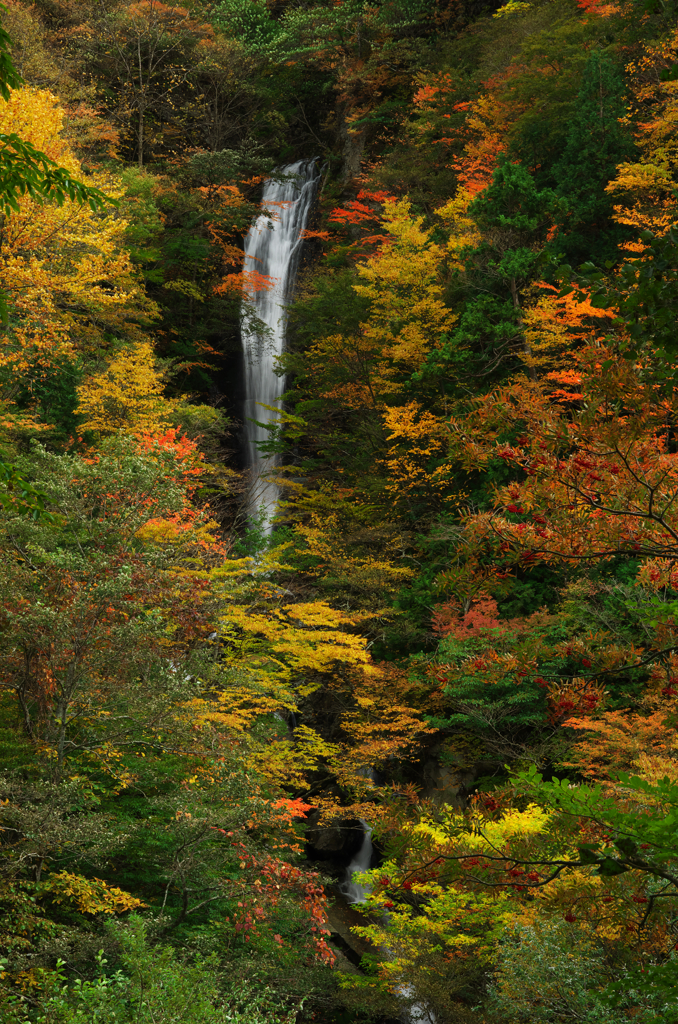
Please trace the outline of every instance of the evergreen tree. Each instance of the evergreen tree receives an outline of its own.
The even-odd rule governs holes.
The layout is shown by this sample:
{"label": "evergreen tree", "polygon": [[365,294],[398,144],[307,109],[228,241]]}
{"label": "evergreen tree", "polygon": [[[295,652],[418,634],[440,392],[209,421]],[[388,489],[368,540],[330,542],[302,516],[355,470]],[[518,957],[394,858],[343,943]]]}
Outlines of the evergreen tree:
{"label": "evergreen tree", "polygon": [[425,372],[441,373],[440,362],[465,363],[462,376],[493,373],[500,368],[502,373],[520,348],[528,355],[524,338],[521,293],[538,276],[543,263],[547,232],[559,208],[558,196],[552,190],[538,188],[532,176],[522,164],[512,162],[503,156],[488,187],[475,198],[467,210],[480,232],[480,242],[465,247],[460,254],[464,269],[458,276],[460,312],[458,323],[444,344],[432,352]]}
{"label": "evergreen tree", "polygon": [[635,149],[629,130],[622,122],[627,112],[624,82],[618,67],[606,53],[594,51],[587,62],[575,112],[569,123],[565,150],[553,170],[559,194],[567,200],[568,211],[561,223],[563,231],[557,243],[575,263],[580,263],[591,258],[603,259],[614,255],[617,245],[629,234],[624,228],[612,223],[612,200],[604,188],[615,175],[617,166],[634,155]]}

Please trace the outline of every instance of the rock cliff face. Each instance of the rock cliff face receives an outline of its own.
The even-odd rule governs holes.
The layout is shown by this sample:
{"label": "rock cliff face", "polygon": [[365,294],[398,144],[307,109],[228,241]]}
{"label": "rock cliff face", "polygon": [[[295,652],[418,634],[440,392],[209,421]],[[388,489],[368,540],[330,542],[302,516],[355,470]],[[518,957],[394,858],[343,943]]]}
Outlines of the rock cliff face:
{"label": "rock cliff face", "polygon": [[328,825],[318,826],[319,812],[313,811],[308,816],[311,826],[306,835],[309,852],[309,856],[318,860],[334,861],[337,869],[343,869],[355,855],[362,845],[364,834],[363,826],[359,819],[355,818],[338,819]]}

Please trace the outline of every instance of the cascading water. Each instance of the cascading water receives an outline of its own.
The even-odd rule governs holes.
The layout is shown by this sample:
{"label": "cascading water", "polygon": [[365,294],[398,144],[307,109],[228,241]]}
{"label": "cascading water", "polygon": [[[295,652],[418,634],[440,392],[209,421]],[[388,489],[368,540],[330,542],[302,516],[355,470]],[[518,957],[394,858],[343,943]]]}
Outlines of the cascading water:
{"label": "cascading water", "polygon": [[[365,820],[359,819],[364,831],[363,840],[360,848],[347,867],[344,881],[340,886],[340,890],[348,903],[358,903],[363,901],[370,890],[353,879],[354,873],[367,871],[370,867],[373,851],[373,846],[371,838],[371,829]],[[437,1024],[435,1016],[431,1010],[423,1004],[417,1001],[417,994],[413,986],[407,983],[402,983],[395,988],[396,994],[409,1005],[402,1018],[404,1024]],[[392,952],[387,948],[382,946],[382,951],[387,957],[392,958]],[[389,916],[385,911],[382,920],[384,924],[388,924]]]}
{"label": "cascading water", "polygon": [[[276,359],[284,351],[286,328],[285,303],[291,298],[298,269],[302,238],[320,179],[315,159],[287,165],[277,169],[276,176],[265,184],[262,199],[263,212],[251,228],[245,240],[245,269],[251,280],[262,274],[268,281],[269,287],[260,289],[250,286],[247,291],[247,302],[241,318],[241,329],[245,359],[245,392],[246,460],[251,477],[247,506],[251,520],[262,515],[264,531],[269,534],[280,489],[270,475],[276,460],[261,455],[259,445],[270,437],[265,425],[276,419],[275,409],[280,409],[279,396],[285,384],[275,373]],[[268,330],[262,334],[251,328],[251,309]]]}
{"label": "cascading water", "polygon": [[347,867],[345,879],[340,886],[341,891],[348,903],[358,903],[363,901],[369,890],[353,880],[354,873],[369,871],[373,851],[370,826],[364,821],[359,818],[363,831],[363,840],[360,848]]}

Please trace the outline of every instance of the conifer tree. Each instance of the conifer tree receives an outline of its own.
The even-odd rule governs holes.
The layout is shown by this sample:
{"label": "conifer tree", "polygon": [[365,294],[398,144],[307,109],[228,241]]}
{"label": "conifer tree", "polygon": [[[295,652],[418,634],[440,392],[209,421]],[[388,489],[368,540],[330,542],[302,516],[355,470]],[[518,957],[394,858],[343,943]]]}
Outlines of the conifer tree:
{"label": "conifer tree", "polygon": [[619,69],[607,54],[594,50],[587,62],[574,114],[569,123],[567,141],[562,157],[553,168],[559,194],[568,201],[569,210],[561,225],[566,233],[558,239],[558,247],[565,250],[569,258],[578,263],[593,257],[599,259],[614,253],[616,246],[626,235],[623,228],[612,223],[612,202],[604,187],[615,177],[617,166],[634,155],[635,147],[629,131],[621,122],[627,112],[624,83]]}
{"label": "conifer tree", "polygon": [[[466,211],[475,223],[479,236],[469,241],[458,253],[463,272],[457,276],[463,305],[458,324],[441,346],[430,354],[428,372],[438,373],[437,364],[457,361],[461,350],[469,354],[465,358],[473,374],[492,372],[520,349],[525,350],[521,291],[535,279],[543,262],[547,232],[553,221],[560,201],[551,189],[539,189],[527,169],[504,156],[495,170],[490,184],[476,196]],[[474,362],[480,356],[481,368]]]}

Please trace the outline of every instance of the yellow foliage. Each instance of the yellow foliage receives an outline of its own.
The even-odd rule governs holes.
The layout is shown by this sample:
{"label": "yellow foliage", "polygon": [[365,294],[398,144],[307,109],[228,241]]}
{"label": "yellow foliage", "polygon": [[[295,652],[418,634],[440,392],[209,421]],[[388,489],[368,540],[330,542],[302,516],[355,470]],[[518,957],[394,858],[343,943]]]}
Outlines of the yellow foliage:
{"label": "yellow foliage", "polygon": [[[352,665],[369,663],[370,658],[366,640],[362,636],[346,631],[340,627],[355,625],[355,617],[338,611],[324,602],[311,602],[262,608],[233,605],[223,623],[224,634],[233,638],[233,643],[239,650],[239,658],[245,657],[251,666],[286,679],[298,674],[330,672],[337,662]],[[301,684],[300,693],[309,692],[317,686],[315,682]],[[245,639],[238,640],[244,633]]]}
{"label": "yellow foliage", "polygon": [[346,540],[340,528],[336,514],[321,515],[315,512],[308,524],[296,524],[294,533],[303,539],[308,553],[323,560],[321,564],[315,571],[317,575],[331,579],[333,583],[355,590],[380,594],[398,591],[415,573],[408,567],[395,565],[392,561],[372,556],[350,554]]}
{"label": "yellow foliage", "polygon": [[[605,189],[622,202],[614,205],[614,218],[618,223],[636,227],[639,231],[648,230],[659,236],[663,235],[676,220],[678,213],[673,176],[678,165],[673,154],[663,148],[648,155],[647,162],[621,164],[617,169],[617,175]],[[672,129],[674,133],[678,115],[678,101],[672,113]],[[632,252],[636,251],[632,244],[623,246]]]}
{"label": "yellow foliage", "polygon": [[390,359],[418,369],[426,355],[457,318],[443,303],[442,267],[445,257],[444,249],[431,241],[432,229],[422,230],[423,217],[413,218],[410,213],[410,203],[406,200],[386,202],[382,227],[394,239],[383,250],[358,268],[358,273],[368,283],[354,286],[356,293],[372,300],[372,309],[369,321],[362,326],[367,343],[373,339]]}
{"label": "yellow foliage", "polygon": [[477,247],[481,240],[481,235],[474,220],[468,214],[468,208],[474,197],[468,190],[461,186],[457,190],[455,197],[438,209],[436,213],[449,233],[449,237],[447,246],[452,266],[458,270],[464,270],[464,265],[460,258],[462,250],[467,247]]}
{"label": "yellow foliage", "polygon": [[470,825],[467,818],[449,805],[442,805],[435,820],[424,818],[410,828],[412,833],[428,837],[438,844],[443,845],[458,841],[471,851],[493,853],[513,839],[533,838],[544,832],[552,819],[552,814],[531,803],[524,811],[509,808],[499,820],[485,819],[475,819]]}
{"label": "yellow foliage", "polygon": [[[10,322],[4,338],[0,366],[20,374],[80,351],[100,350],[106,333],[137,340],[144,338],[139,327],[155,315],[155,307],[144,294],[125,247],[126,222],[114,212],[97,212],[66,199],[62,207],[51,204],[42,205],[25,195],[19,199],[20,210],[3,219],[0,269],[10,311]],[[100,188],[114,199],[123,194],[119,183],[112,175],[100,172],[87,176],[63,136],[65,113],[51,92],[26,87],[12,92],[8,101],[0,100],[0,132],[16,132],[78,178]]]}
{"label": "yellow foliage", "polygon": [[381,408],[385,397],[398,390],[397,375],[382,349],[379,333],[362,326],[362,331],[348,337],[340,334],[330,335],[315,342],[308,351],[309,368],[317,369],[315,374],[320,396],[329,401],[337,402],[347,409],[360,410],[367,408]]}
{"label": "yellow foliage", "polygon": [[89,879],[63,871],[49,876],[41,887],[42,891],[50,893],[52,901],[56,903],[69,902],[74,904],[81,913],[98,914],[119,914],[147,906],[142,901],[128,893],[97,878]]}
{"label": "yellow foliage", "polygon": [[532,5],[521,1],[522,0],[509,0],[509,2],[504,5],[495,12],[492,16],[494,18],[501,18],[516,14],[523,14],[527,11],[532,9]]}
{"label": "yellow foliage", "polygon": [[443,465],[431,471],[430,462],[444,460],[448,447],[449,433],[445,422],[413,401],[404,405],[387,408],[382,416],[388,433],[389,454],[383,459],[387,469],[387,487],[396,501],[420,489],[437,491],[443,489],[447,482],[449,470]]}
{"label": "yellow foliage", "polygon": [[[308,779],[306,773],[318,771],[324,764],[339,762],[341,752],[340,747],[323,739],[315,730],[304,725],[298,725],[294,732],[294,740],[282,740],[269,744],[261,750],[253,752],[251,761],[266,778],[287,788],[294,787],[308,788]],[[328,801],[322,797],[318,800],[314,798],[315,805],[335,805],[335,798]]]}
{"label": "yellow foliage", "polygon": [[[387,763],[392,756],[415,756],[418,739],[432,730],[425,723],[419,683],[412,683],[405,672],[372,663],[367,639],[358,632],[362,621],[372,616],[339,610],[322,601],[289,603],[284,589],[270,580],[274,567],[285,568],[277,561],[283,551],[265,552],[257,564],[253,559],[228,560],[209,572],[224,610],[219,631],[221,656],[201,694],[177,707],[177,722],[203,737],[205,750],[221,742],[246,746],[248,763],[272,783],[295,789],[308,786],[308,772],[330,771],[357,801],[374,796],[374,786],[364,769]],[[282,710],[298,712],[299,700],[323,689],[331,703],[343,705],[341,741],[330,742],[303,722],[291,732],[276,718]],[[336,812],[337,796],[314,795],[314,803],[326,815]],[[379,813],[372,802],[369,807],[355,804],[359,812]]]}
{"label": "yellow foliage", "polygon": [[77,389],[79,400],[78,412],[86,417],[82,429],[105,433],[111,433],[121,429],[153,432],[166,425],[178,402],[163,397],[164,384],[162,372],[157,369],[152,347],[149,342],[140,342],[113,359],[105,370],[89,379]]}
{"label": "yellow foliage", "polygon": [[273,713],[285,707],[293,707],[286,691],[259,692],[255,686],[234,686],[226,690],[218,690],[211,693],[209,698],[194,698],[182,704],[180,708],[180,720],[188,722],[197,729],[214,726],[225,730],[230,733],[245,733],[260,716]]}
{"label": "yellow foliage", "polygon": [[442,975],[447,965],[458,957],[461,965],[470,954],[476,962],[489,964],[493,958],[495,941],[510,910],[511,898],[505,891],[468,891],[452,886],[444,886],[433,880],[413,880],[408,888],[418,903],[417,907],[402,901],[394,903],[391,891],[379,887],[380,879],[394,875],[397,871],[395,863],[385,862],[377,869],[359,876],[362,882],[375,887],[367,899],[367,909],[372,918],[371,923],[353,928],[354,932],[368,940],[384,954],[379,965],[382,978],[394,992],[402,991],[404,982],[413,980],[418,993],[426,989],[427,974]]}
{"label": "yellow foliage", "polygon": [[341,762],[333,769],[346,788],[358,790],[364,788],[364,769],[366,765],[378,768],[385,766],[394,755],[401,759],[407,756],[412,757],[418,741],[437,730],[427,726],[424,718],[426,711],[426,694],[412,684],[406,672],[386,663],[370,666],[369,671],[355,672],[352,681],[352,691],[356,709],[345,714],[342,723],[342,731],[352,742],[351,748],[343,752]]}
{"label": "yellow foliage", "polygon": [[[674,29],[672,35],[660,41],[646,44],[641,53],[626,69],[631,80],[635,80],[635,98],[642,115],[635,129],[637,144],[642,153],[639,160],[618,165],[616,177],[607,185],[606,190],[617,202],[614,208],[615,218],[619,223],[634,227],[639,231],[648,230],[661,237],[678,218],[678,207],[675,190],[675,179],[678,168],[678,82],[670,80],[662,81],[661,71],[675,63],[678,53],[678,32]],[[643,243],[635,242],[623,247],[633,253],[643,249]],[[646,120],[648,108],[651,114]]]}

